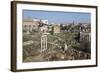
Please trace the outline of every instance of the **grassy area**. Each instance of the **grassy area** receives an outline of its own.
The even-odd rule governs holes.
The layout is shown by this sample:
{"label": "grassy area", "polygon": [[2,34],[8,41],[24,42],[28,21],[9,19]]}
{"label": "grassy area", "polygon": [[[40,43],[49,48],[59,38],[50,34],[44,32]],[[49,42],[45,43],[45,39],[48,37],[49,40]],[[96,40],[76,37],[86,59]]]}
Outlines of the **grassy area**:
{"label": "grassy area", "polygon": [[[65,32],[54,34],[47,34],[47,48],[46,53],[42,54],[42,57],[40,52],[41,46],[41,35],[43,35],[39,32],[31,32],[33,33],[23,36],[23,42],[29,41],[32,40],[33,42],[33,43],[29,45],[23,46],[23,60],[24,62],[29,61],[34,61],[32,62],[37,61],[47,61],[44,59],[48,58],[44,56],[47,54],[48,55],[54,56],[55,54],[55,56],[59,54],[64,55],[66,59],[65,60],[69,59],[68,56],[72,57],[71,56],[71,53],[74,53],[70,51],[74,51],[71,49],[79,50],[79,52],[81,48],[80,47],[80,43],[76,41],[75,36],[76,38],[78,33],[76,32],[70,33],[72,32]],[[68,52],[63,54],[63,49],[62,51],[61,47],[64,46],[65,42],[66,42],[69,49],[69,52],[67,51]],[[57,60],[61,60],[61,59],[57,57],[56,61]],[[81,59],[78,57],[76,58],[75,56],[76,59]],[[84,56],[83,58],[85,59]],[[36,59],[39,58],[41,59]]]}

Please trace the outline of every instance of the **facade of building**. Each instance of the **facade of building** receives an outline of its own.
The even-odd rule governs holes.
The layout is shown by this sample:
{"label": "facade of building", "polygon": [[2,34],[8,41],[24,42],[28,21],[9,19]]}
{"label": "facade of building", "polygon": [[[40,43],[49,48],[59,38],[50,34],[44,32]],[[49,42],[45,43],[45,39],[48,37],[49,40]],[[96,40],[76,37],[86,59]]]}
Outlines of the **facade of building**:
{"label": "facade of building", "polygon": [[60,33],[60,26],[58,25],[53,25],[53,33]]}
{"label": "facade of building", "polygon": [[39,20],[44,24],[48,24],[48,20],[44,19],[45,20]]}
{"label": "facade of building", "polygon": [[[44,24],[48,24],[48,20],[44,20],[36,19],[26,19],[28,20],[23,20],[23,30],[27,31],[32,32],[32,30],[34,30],[39,29],[39,25],[41,25],[41,23]],[[40,30],[41,30],[46,27],[41,27]]]}
{"label": "facade of building", "polygon": [[38,22],[30,21],[24,21],[23,24],[23,29],[26,31],[30,31],[31,33],[33,29],[38,29],[39,22],[38,24]]}
{"label": "facade of building", "polygon": [[91,33],[87,33],[83,32],[85,33],[81,32],[80,35],[80,41],[83,40],[89,40],[87,41],[91,42]]}
{"label": "facade of building", "polygon": [[89,32],[87,33],[91,32],[91,29],[90,24],[84,23],[82,24],[81,24],[80,28],[80,32]]}
{"label": "facade of building", "polygon": [[48,31],[48,27],[49,26],[45,25],[41,27],[40,26],[40,31],[44,33],[47,33]]}

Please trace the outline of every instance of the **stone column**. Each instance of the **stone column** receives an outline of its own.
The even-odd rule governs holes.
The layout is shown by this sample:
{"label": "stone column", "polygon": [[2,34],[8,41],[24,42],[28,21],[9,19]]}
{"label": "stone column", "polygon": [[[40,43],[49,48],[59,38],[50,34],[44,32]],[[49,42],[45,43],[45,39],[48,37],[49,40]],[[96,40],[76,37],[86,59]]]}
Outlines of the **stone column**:
{"label": "stone column", "polygon": [[68,49],[68,47],[66,43],[65,44],[64,52],[65,51],[69,50]]}
{"label": "stone column", "polygon": [[41,50],[42,52],[46,50],[47,50],[47,35],[43,34],[41,37]]}

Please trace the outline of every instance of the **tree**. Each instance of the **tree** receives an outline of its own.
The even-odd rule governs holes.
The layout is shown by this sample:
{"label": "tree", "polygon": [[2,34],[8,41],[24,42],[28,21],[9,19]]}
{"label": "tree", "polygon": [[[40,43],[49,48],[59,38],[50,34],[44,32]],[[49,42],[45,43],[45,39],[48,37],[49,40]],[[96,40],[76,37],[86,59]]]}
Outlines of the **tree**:
{"label": "tree", "polygon": [[80,40],[80,32],[78,32],[75,36],[74,40],[75,39],[79,44]]}

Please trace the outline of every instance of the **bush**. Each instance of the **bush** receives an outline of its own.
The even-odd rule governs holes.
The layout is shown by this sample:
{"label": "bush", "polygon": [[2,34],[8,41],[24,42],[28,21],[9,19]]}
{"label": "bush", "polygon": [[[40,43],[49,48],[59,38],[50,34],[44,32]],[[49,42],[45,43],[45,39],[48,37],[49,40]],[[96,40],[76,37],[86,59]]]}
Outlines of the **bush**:
{"label": "bush", "polygon": [[72,44],[71,47],[75,49],[80,50],[80,44],[78,43],[74,44]]}

